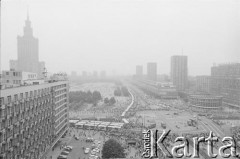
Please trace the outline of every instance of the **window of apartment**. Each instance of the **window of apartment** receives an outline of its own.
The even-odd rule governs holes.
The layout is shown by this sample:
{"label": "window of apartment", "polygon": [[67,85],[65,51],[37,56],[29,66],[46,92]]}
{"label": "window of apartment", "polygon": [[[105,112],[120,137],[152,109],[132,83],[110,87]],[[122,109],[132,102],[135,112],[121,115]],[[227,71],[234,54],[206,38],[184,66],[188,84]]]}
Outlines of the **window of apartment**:
{"label": "window of apartment", "polygon": [[25,97],[28,98],[28,92],[25,92]]}
{"label": "window of apartment", "polygon": [[33,95],[33,91],[30,91],[30,97],[34,96]]}
{"label": "window of apartment", "polygon": [[4,103],[4,97],[1,97],[0,100],[0,105],[3,105]]}
{"label": "window of apartment", "polygon": [[14,100],[17,101],[18,99],[18,95],[16,93],[14,96]]}
{"label": "window of apartment", "polygon": [[9,72],[6,72],[6,75],[9,75]]}
{"label": "window of apartment", "polygon": [[8,99],[8,103],[12,102],[11,101],[11,96],[8,96],[7,99]]}
{"label": "window of apartment", "polygon": [[9,83],[9,80],[7,80],[7,83]]}

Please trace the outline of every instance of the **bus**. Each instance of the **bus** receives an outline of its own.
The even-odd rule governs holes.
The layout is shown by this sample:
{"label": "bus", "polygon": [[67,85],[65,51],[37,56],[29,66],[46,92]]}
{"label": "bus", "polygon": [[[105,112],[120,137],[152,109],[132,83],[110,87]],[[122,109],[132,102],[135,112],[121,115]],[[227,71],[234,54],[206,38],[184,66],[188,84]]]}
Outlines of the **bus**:
{"label": "bus", "polygon": [[87,124],[84,122],[79,122],[75,124],[76,128],[79,129],[83,129],[84,128],[84,124]]}
{"label": "bus", "polygon": [[98,130],[102,131],[106,131],[107,130],[107,126],[105,125],[100,125],[102,124],[98,125],[97,129],[98,127]]}

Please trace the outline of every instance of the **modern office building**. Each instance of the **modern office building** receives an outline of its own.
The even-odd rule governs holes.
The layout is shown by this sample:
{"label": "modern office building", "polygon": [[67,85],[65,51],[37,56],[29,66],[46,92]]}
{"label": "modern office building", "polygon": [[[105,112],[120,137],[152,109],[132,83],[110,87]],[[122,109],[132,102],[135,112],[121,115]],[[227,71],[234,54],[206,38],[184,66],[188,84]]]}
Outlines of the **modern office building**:
{"label": "modern office building", "polygon": [[210,93],[211,76],[196,76],[196,90],[202,92]]}
{"label": "modern office building", "polygon": [[152,63],[147,63],[147,79],[153,81],[157,81],[157,63],[150,62]]}
{"label": "modern office building", "polygon": [[230,107],[236,109],[240,109],[240,63],[235,63],[233,64],[222,64],[217,66],[213,66],[211,69],[211,81],[210,90],[212,94],[220,95],[223,96],[223,106]]}
{"label": "modern office building", "polygon": [[27,16],[27,20],[25,22],[24,32],[23,36],[18,36],[17,39],[17,52],[18,52],[17,56],[17,60],[10,60],[10,69],[16,70],[17,71],[30,72],[37,73],[39,78],[42,78],[45,66],[45,63],[39,61],[39,43],[38,39],[33,36],[33,30],[31,26],[31,21],[29,20],[29,16]]}
{"label": "modern office building", "polygon": [[67,81],[58,81],[54,82],[45,82],[44,84],[23,86],[1,89],[0,104],[0,159],[18,159],[22,158],[27,159],[40,159],[45,158],[46,153],[50,150],[68,129],[68,122],[69,118],[68,113],[68,99],[69,85]]}
{"label": "modern office building", "polygon": [[188,61],[187,56],[177,55],[171,57],[171,79],[173,83],[176,87],[178,91],[185,91],[183,90],[187,89],[188,83]]}
{"label": "modern office building", "polygon": [[136,76],[139,77],[143,76],[143,66],[141,65],[137,65],[136,68]]}

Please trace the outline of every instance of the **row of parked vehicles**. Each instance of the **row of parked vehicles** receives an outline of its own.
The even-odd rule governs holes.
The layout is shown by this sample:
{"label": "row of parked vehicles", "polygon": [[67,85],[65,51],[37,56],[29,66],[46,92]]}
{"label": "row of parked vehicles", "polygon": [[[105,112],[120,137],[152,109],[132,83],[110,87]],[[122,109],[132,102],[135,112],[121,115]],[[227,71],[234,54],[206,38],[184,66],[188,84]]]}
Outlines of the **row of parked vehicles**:
{"label": "row of parked vehicles", "polygon": [[72,152],[73,147],[71,146],[65,146],[63,149],[63,150],[60,155],[59,155],[57,159],[67,159],[67,157],[70,152],[71,150]]}
{"label": "row of parked vehicles", "polygon": [[89,159],[99,159],[100,157],[99,158],[101,143],[101,141],[95,140],[91,138],[87,138],[86,141],[87,142],[93,142],[92,146],[90,147],[92,148],[85,148],[84,153],[86,154],[90,153],[89,155]]}

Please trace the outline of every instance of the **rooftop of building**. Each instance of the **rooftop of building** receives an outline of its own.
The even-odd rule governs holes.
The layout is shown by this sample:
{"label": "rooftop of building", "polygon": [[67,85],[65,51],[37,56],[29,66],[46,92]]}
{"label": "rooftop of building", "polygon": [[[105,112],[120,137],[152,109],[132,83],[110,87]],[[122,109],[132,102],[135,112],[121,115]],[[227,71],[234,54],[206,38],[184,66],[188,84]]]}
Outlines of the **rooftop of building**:
{"label": "rooftop of building", "polygon": [[236,62],[237,63],[222,63],[212,66],[215,67],[219,67],[232,66],[239,66],[240,68],[240,63]]}
{"label": "rooftop of building", "polygon": [[29,83],[17,85],[16,84],[14,85],[8,85],[4,83],[4,84],[0,82],[0,90],[4,90],[18,88],[28,87],[37,86],[42,86],[46,85],[44,86],[53,85],[59,83],[65,83],[69,81],[67,80],[52,80],[36,79],[31,79],[26,81],[30,81],[32,82],[31,84]]}

